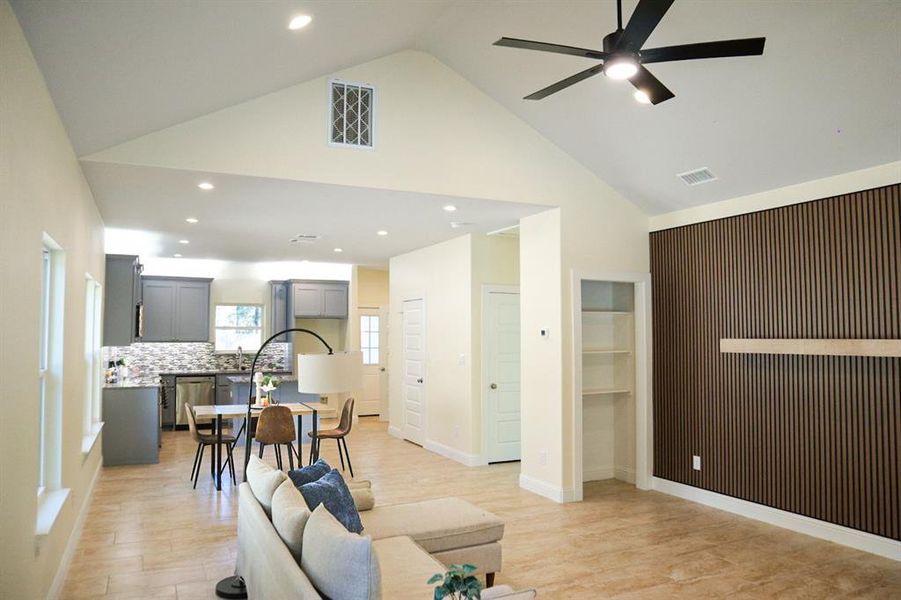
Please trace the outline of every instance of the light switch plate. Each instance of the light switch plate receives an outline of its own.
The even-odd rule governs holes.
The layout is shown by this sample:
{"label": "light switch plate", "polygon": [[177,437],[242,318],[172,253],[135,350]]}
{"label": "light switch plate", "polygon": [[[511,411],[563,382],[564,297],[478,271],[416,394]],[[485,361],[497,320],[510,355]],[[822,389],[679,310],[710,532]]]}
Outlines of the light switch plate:
{"label": "light switch plate", "polygon": [[700,471],[701,469],[701,457],[697,455],[694,455],[693,458],[692,465],[694,470]]}

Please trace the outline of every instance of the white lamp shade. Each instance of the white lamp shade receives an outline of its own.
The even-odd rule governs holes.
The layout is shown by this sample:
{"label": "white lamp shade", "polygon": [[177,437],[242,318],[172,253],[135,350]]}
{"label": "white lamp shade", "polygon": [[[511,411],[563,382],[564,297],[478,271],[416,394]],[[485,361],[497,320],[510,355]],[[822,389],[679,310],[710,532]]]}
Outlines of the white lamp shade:
{"label": "white lamp shade", "polygon": [[299,393],[324,394],[348,392],[361,388],[362,382],[362,352],[358,351],[336,352],[332,354],[297,354],[297,369],[298,389]]}

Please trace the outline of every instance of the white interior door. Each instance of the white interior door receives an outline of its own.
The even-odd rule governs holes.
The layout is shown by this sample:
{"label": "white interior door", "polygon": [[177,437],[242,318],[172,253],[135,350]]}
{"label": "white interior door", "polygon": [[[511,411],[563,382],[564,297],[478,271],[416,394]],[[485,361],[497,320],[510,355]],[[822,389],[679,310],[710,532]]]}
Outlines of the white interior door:
{"label": "white interior door", "polygon": [[484,332],[483,381],[485,386],[486,410],[486,440],[485,447],[487,462],[494,462],[520,460],[521,425],[520,420],[520,300],[519,292],[502,292],[488,291],[484,308]]}
{"label": "white interior door", "polygon": [[424,441],[425,413],[424,381],[425,371],[425,329],[424,304],[422,299],[404,300],[403,315],[403,396],[404,411],[403,432],[404,438],[421,445]]}
{"label": "white interior door", "polygon": [[379,410],[380,420],[384,421],[388,421],[389,409],[388,410],[389,390],[389,339],[388,335],[389,325],[389,316],[387,308],[383,307],[379,311],[380,319],[379,340],[380,350],[379,357],[380,361],[379,368]]}
{"label": "white interior door", "polygon": [[356,413],[360,416],[379,416],[381,411],[381,400],[382,389],[380,383],[383,364],[382,354],[384,350],[382,329],[386,325],[378,308],[359,308],[358,317],[360,336],[360,348],[363,359],[363,366],[362,385],[359,398],[357,398]]}

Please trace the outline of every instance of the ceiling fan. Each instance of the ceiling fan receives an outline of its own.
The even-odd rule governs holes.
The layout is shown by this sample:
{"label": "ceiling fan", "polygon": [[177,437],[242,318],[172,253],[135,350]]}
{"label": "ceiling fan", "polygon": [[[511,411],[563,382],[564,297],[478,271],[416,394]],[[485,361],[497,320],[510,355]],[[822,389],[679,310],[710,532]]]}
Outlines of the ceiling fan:
{"label": "ceiling fan", "polygon": [[539,100],[602,72],[611,79],[628,79],[636,89],[634,98],[643,103],[658,104],[674,97],[673,93],[650,72],[645,68],[645,64],[673,61],[740,56],[762,55],[765,41],[764,37],[700,43],[645,49],[641,48],[675,0],[640,0],[624,30],[622,26],[622,9],[621,0],[617,0],[617,30],[603,37],[603,51],[535,41],[504,37],[496,41],[493,45],[579,56],[602,61],[598,64],[524,97],[528,100]]}

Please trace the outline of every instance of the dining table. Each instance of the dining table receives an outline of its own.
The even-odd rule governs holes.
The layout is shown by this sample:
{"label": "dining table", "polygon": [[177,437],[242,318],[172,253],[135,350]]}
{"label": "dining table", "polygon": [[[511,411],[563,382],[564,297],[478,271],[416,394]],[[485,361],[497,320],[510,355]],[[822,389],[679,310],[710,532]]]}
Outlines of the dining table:
{"label": "dining table", "polygon": [[[213,447],[215,466],[215,483],[217,491],[222,491],[222,448],[223,423],[225,419],[246,418],[247,414],[247,405],[235,405],[202,405],[193,407],[196,421],[201,422],[211,421],[217,442]],[[309,402],[311,403],[282,403],[278,405],[288,407],[297,420],[296,429],[297,435],[298,453],[302,455],[302,417],[310,416],[312,420],[312,430],[317,432],[319,418],[337,418],[337,409],[326,404]],[[311,457],[311,463],[318,459],[318,449],[316,444],[312,444]],[[252,418],[258,417],[262,408],[253,407],[252,412]],[[250,428],[246,427],[247,435],[250,435]]]}

